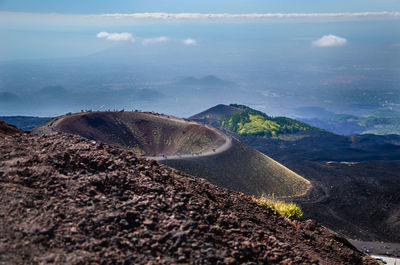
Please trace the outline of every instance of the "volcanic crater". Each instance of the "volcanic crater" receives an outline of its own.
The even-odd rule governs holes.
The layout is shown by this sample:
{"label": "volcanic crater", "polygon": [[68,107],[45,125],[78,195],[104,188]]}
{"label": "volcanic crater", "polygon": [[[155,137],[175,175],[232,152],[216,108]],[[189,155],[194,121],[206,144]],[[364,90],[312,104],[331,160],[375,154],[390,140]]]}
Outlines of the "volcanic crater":
{"label": "volcanic crater", "polygon": [[186,173],[206,179],[214,184],[250,195],[272,194],[278,197],[285,197],[298,196],[306,193],[311,186],[310,182],[294,172],[265,155],[249,147],[232,137],[211,126],[197,122],[160,114],[134,111],[122,111],[118,112],[90,112],[64,115],[53,119],[35,129],[34,133],[41,135],[55,132],[61,132],[78,135],[93,140],[132,150],[137,154],[150,159],[159,160],[164,164],[169,165]]}

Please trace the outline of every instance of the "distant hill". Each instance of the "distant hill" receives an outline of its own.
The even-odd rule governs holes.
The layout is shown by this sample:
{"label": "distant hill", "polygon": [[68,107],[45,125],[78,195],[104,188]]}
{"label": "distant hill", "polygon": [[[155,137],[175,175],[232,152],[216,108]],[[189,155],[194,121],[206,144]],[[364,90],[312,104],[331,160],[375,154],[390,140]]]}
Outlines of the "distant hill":
{"label": "distant hill", "polygon": [[229,81],[223,80],[215,76],[211,75],[200,78],[190,77],[188,77],[183,79],[177,82],[181,85],[198,86],[233,86],[236,84],[234,83]]}
{"label": "distant hill", "polygon": [[23,132],[22,131],[15,127],[11,125],[4,122],[5,121],[0,120],[0,137],[9,136],[19,133]]}
{"label": "distant hill", "polygon": [[301,122],[285,117],[270,117],[264,113],[243,105],[231,104],[229,106],[223,105],[219,105],[189,118],[211,124],[239,135],[256,136],[270,138],[276,138],[283,135],[295,134],[301,132],[320,131],[320,129],[311,126],[305,123]]}
{"label": "distant hill", "polygon": [[359,121],[359,125],[364,127],[366,129],[361,133],[366,134],[386,135],[388,134],[400,134],[400,117],[369,117],[362,119]]}
{"label": "distant hill", "polygon": [[400,116],[391,117],[373,116],[361,117],[353,115],[345,114],[336,114],[328,118],[299,119],[305,122],[312,125],[334,133],[342,135],[363,134],[388,135],[391,134],[400,134]]}
{"label": "distant hill", "polygon": [[35,129],[34,133],[42,134],[57,131],[79,135],[89,139],[99,141],[132,150],[137,154],[160,160],[164,163],[175,167],[186,173],[204,178],[215,184],[223,187],[253,195],[273,194],[279,197],[289,197],[304,194],[311,186],[307,180],[263,154],[245,145],[216,129],[199,123],[158,114],[135,112],[94,112],[90,113],[81,113],[58,117]]}
{"label": "distant hill", "polygon": [[22,130],[28,131],[42,124],[51,119],[50,117],[43,117],[23,116],[1,116],[0,118],[9,124],[13,125]]}

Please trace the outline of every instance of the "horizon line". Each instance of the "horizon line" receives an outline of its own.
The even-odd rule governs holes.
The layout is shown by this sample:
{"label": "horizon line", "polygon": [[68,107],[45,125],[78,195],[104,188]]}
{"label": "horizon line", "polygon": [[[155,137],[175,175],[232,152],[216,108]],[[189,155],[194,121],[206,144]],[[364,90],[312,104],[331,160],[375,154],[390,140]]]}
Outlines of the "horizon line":
{"label": "horizon line", "polygon": [[239,14],[231,13],[197,13],[183,12],[179,13],[157,12],[125,13],[113,13],[91,14],[75,14],[53,13],[12,12],[8,11],[0,11],[4,19],[12,19],[19,18],[40,20],[57,16],[67,19],[73,20],[78,18],[86,20],[97,19],[103,19],[123,22],[134,20],[145,21],[149,20],[160,21],[182,21],[189,22],[193,21],[208,22],[263,22],[286,21],[315,21],[319,22],[332,21],[363,20],[400,19],[400,11],[358,12],[342,12],[320,13],[243,13]]}

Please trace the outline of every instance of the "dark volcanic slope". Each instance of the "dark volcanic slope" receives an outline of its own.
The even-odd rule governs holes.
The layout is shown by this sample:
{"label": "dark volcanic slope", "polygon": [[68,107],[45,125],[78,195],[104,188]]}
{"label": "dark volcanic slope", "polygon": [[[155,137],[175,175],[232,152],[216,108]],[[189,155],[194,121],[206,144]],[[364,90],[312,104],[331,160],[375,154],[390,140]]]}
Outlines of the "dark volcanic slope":
{"label": "dark volcanic slope", "polygon": [[209,157],[199,157],[175,160],[172,159],[164,160],[163,163],[175,168],[206,179],[212,183],[229,189],[259,196],[263,194],[273,195],[279,197],[287,197],[298,196],[306,193],[311,186],[309,181],[265,155],[247,146],[234,138],[233,139],[231,148],[223,153],[217,154],[210,159]]}
{"label": "dark volcanic slope", "polygon": [[4,122],[5,121],[0,120],[0,137],[8,136],[16,134],[23,132],[22,131],[15,127],[11,125]]}
{"label": "dark volcanic slope", "polygon": [[323,133],[293,141],[272,140],[252,137],[239,137],[243,142],[270,156],[289,167],[313,182],[313,187],[309,193],[298,201],[308,217],[317,220],[330,228],[342,233],[351,238],[356,238],[368,241],[376,240],[390,242],[400,242],[400,236],[400,141],[400,137],[392,135],[384,136],[365,135],[349,136],[340,136],[327,133]]}
{"label": "dark volcanic slope", "polygon": [[347,241],[309,220],[296,224],[276,216],[270,211],[258,206],[245,196],[220,188],[200,179],[182,174],[178,171],[151,161],[136,158],[133,153],[69,135],[54,134],[42,137],[22,135],[0,139],[0,220],[0,263],[11,264],[52,262],[64,264],[101,263],[113,264],[117,263],[146,264],[184,263],[201,264],[221,263],[230,264],[246,263],[319,264],[376,264],[373,260],[354,249]]}
{"label": "dark volcanic slope", "polygon": [[337,135],[327,132],[308,132],[297,134],[297,137],[288,137],[288,140],[273,140],[256,137],[247,137],[237,136],[240,140],[262,152],[268,153],[269,155],[273,155],[287,161],[301,160],[314,161],[337,161],[335,162],[348,161],[358,162],[365,161],[375,161],[379,160],[383,161],[396,160],[400,160],[400,136],[396,135],[388,135],[384,136],[372,135],[361,135],[343,136]]}

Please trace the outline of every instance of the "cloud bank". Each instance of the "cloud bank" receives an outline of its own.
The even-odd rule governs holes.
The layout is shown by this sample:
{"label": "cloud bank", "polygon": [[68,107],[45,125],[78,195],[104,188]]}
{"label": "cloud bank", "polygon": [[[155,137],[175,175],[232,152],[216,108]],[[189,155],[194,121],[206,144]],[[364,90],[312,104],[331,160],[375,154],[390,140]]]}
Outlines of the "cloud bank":
{"label": "cloud bank", "polygon": [[183,44],[189,46],[193,45],[197,45],[197,41],[196,40],[191,38],[188,38],[183,40]]}
{"label": "cloud bank", "polygon": [[127,32],[119,33],[115,33],[101,32],[96,35],[98,39],[99,38],[104,39],[112,41],[123,42],[128,42],[126,41],[134,42],[135,40],[131,33],[125,33]]}
{"label": "cloud bank", "polygon": [[128,14],[118,13],[104,14],[98,15],[103,17],[118,18],[118,19],[125,18],[143,19],[180,20],[209,20],[207,21],[216,20],[259,20],[282,19],[300,19],[304,18],[313,19],[333,19],[331,18],[341,19],[358,18],[363,19],[396,18],[400,18],[400,12],[391,12],[384,11],[380,12],[369,12],[347,13],[255,13],[245,14],[215,13],[139,13]]}
{"label": "cloud bank", "polygon": [[326,35],[315,41],[313,41],[312,45],[316,47],[320,47],[324,48],[329,47],[336,47],[343,46],[347,44],[347,40],[344,38],[333,35]]}
{"label": "cloud bank", "polygon": [[212,13],[135,13],[131,14],[123,13],[97,14],[82,14],[76,15],[72,14],[40,13],[8,12],[0,11],[0,25],[20,26],[22,21],[24,24],[44,26],[65,25],[75,25],[79,26],[83,25],[100,26],[127,26],[150,22],[153,23],[173,23],[177,22],[188,23],[254,23],[297,22],[308,22],[312,23],[329,22],[356,21],[395,20],[400,20],[400,12],[369,12],[347,13],[254,13],[248,14]]}

